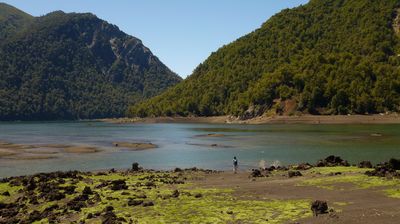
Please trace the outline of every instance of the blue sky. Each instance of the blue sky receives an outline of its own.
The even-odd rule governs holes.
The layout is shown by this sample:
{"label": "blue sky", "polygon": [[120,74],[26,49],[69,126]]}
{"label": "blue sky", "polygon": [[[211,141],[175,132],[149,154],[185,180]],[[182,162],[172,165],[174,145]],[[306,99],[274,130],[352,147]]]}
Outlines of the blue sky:
{"label": "blue sky", "polygon": [[144,44],[170,68],[183,77],[190,75],[194,68],[220,47],[258,28],[270,17],[283,9],[295,7],[308,2],[307,0],[189,0],[82,0],[3,0],[3,1],[35,16],[43,15],[56,10],[62,10],[66,12],[90,12],[95,14],[100,18],[118,26],[121,30],[142,40]]}

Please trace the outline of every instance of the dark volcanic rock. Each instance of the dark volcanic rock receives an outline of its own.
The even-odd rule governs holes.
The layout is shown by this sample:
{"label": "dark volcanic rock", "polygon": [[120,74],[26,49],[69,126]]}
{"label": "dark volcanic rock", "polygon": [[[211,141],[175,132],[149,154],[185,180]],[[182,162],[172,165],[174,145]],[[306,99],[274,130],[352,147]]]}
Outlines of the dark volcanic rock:
{"label": "dark volcanic rock", "polygon": [[35,205],[39,204],[37,196],[31,196],[29,199],[29,203]]}
{"label": "dark volcanic rock", "polygon": [[109,212],[114,210],[114,207],[112,206],[106,206],[104,210],[105,212]]}
{"label": "dark volcanic rock", "polygon": [[312,210],[314,216],[318,216],[320,214],[324,214],[328,212],[328,205],[326,201],[323,201],[317,200],[313,202],[311,206],[311,210]]}
{"label": "dark volcanic rock", "polygon": [[12,204],[0,203],[0,217],[6,218],[10,218],[16,216],[19,212],[19,206],[16,204]]}
{"label": "dark volcanic rock", "polygon": [[174,169],[174,172],[182,172],[183,170],[182,169],[177,167],[177,168]]}
{"label": "dark volcanic rock", "polygon": [[137,197],[135,198],[145,199],[148,197],[144,194],[140,194],[135,196]]}
{"label": "dark volcanic rock", "polygon": [[50,206],[46,208],[45,208],[44,212],[49,212],[53,211],[57,209],[59,209],[59,205],[55,204]]}
{"label": "dark volcanic rock", "polygon": [[175,198],[179,197],[180,194],[178,190],[174,190],[174,191],[171,196]]}
{"label": "dark volcanic rock", "polygon": [[301,172],[299,171],[288,171],[288,177],[290,178],[295,177],[302,176]]}
{"label": "dark volcanic rock", "polygon": [[76,186],[72,185],[68,186],[67,186],[63,188],[65,194],[70,195],[75,193]]}
{"label": "dark volcanic rock", "polygon": [[389,164],[392,169],[396,170],[400,170],[400,159],[395,159],[393,158],[389,160]]}
{"label": "dark volcanic rock", "polygon": [[363,161],[359,163],[358,166],[360,168],[372,168],[373,167],[371,162],[369,161]]}
{"label": "dark volcanic rock", "polygon": [[156,185],[153,181],[149,181],[145,183],[145,186],[149,188],[154,187],[156,187]]}
{"label": "dark volcanic rock", "polygon": [[394,159],[390,159],[389,162],[387,162],[376,165],[373,171],[367,171],[365,174],[369,176],[374,176],[383,177],[394,178],[392,177],[399,178],[400,178],[400,173],[396,171],[400,169],[400,160]]}
{"label": "dark volcanic rock", "polygon": [[91,205],[93,205],[98,202],[101,202],[101,198],[99,194],[96,192],[94,192],[94,196],[92,198],[88,199],[87,203]]}
{"label": "dark volcanic rock", "polygon": [[302,163],[300,164],[294,169],[299,170],[307,170],[313,168],[313,165],[312,165],[308,163]]}
{"label": "dark volcanic rock", "polygon": [[0,202],[0,209],[3,209],[8,207],[8,204],[6,204],[2,202]]}
{"label": "dark volcanic rock", "polygon": [[118,219],[114,212],[110,211],[108,212],[106,212],[102,217],[102,224],[117,224],[121,223]]}
{"label": "dark volcanic rock", "polygon": [[148,202],[143,202],[142,206],[143,204],[143,208],[144,207],[154,206],[154,202],[150,201],[146,201]]}
{"label": "dark volcanic rock", "polygon": [[0,183],[8,183],[10,180],[10,178],[0,178]]}
{"label": "dark volcanic rock", "polygon": [[87,195],[92,195],[93,193],[90,187],[86,186],[85,186],[83,191],[82,194]]}
{"label": "dark volcanic rock", "polygon": [[65,194],[58,191],[53,191],[51,192],[46,195],[45,194],[45,198],[49,201],[55,201],[63,199],[66,197]]}
{"label": "dark volcanic rock", "polygon": [[266,168],[266,170],[271,172],[275,170],[277,168],[275,166],[271,166],[268,168]]}
{"label": "dark volcanic rock", "polygon": [[29,217],[27,221],[30,223],[32,223],[36,221],[39,221],[44,218],[40,212],[35,210],[36,211],[31,212],[29,215]]}
{"label": "dark volcanic rock", "polygon": [[137,206],[143,204],[143,200],[139,200],[131,198],[128,200],[128,205],[131,206]]}
{"label": "dark volcanic rock", "polygon": [[260,170],[258,169],[252,169],[251,177],[263,177],[263,176]]}
{"label": "dark volcanic rock", "polygon": [[93,213],[88,213],[86,219],[90,219],[94,218],[94,217]]}
{"label": "dark volcanic rock", "polygon": [[132,169],[130,170],[135,171],[139,171],[143,169],[140,167],[139,168],[139,164],[135,162],[135,163],[132,164]]}
{"label": "dark volcanic rock", "polygon": [[343,166],[350,166],[350,165],[347,161],[342,159],[342,158],[337,156],[331,155],[322,160],[319,160],[316,165],[318,167],[326,167]]}
{"label": "dark volcanic rock", "polygon": [[125,180],[115,180],[111,182],[111,190],[117,191],[118,190],[124,190],[128,189],[128,185],[127,187]]}
{"label": "dark volcanic rock", "polygon": [[105,181],[103,181],[103,182],[95,186],[96,189],[100,189],[108,186],[109,184],[109,182]]}
{"label": "dark volcanic rock", "polygon": [[342,175],[342,172],[332,172],[327,175],[329,176],[333,176]]}
{"label": "dark volcanic rock", "polygon": [[31,191],[35,190],[35,189],[37,186],[35,181],[33,177],[30,177],[25,185],[23,181],[23,183],[25,187],[25,188],[27,191]]}
{"label": "dark volcanic rock", "polygon": [[85,202],[81,201],[75,201],[73,200],[67,203],[67,208],[71,210],[77,211],[81,211],[81,209],[87,206]]}
{"label": "dark volcanic rock", "polygon": [[196,198],[201,198],[202,196],[202,194],[200,193],[198,193],[193,196]]}
{"label": "dark volcanic rock", "polygon": [[86,202],[89,198],[87,194],[83,194],[76,197],[67,203],[67,208],[71,210],[78,211],[80,211],[82,207],[83,208],[87,206]]}

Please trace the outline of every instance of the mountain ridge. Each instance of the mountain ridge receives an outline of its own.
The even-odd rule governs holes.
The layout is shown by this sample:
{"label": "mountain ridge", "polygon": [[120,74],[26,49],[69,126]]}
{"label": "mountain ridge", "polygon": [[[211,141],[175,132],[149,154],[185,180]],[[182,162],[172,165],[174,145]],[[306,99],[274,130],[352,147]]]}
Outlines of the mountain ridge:
{"label": "mountain ridge", "polygon": [[399,40],[393,31],[392,26],[397,10],[400,6],[398,1],[392,0],[377,1],[355,0],[312,0],[307,5],[285,10],[273,16],[258,29],[219,49],[197,67],[193,73],[181,83],[158,96],[130,108],[130,116],[207,116],[230,115],[240,116],[244,118],[258,116],[264,114],[282,114],[286,100],[293,100],[296,104],[296,109],[291,114],[302,113],[321,114],[376,113],[399,110],[400,100],[399,57]]}
{"label": "mountain ridge", "polygon": [[173,72],[164,64],[137,38],[126,34],[116,26],[108,23],[91,13],[65,13],[61,11],[56,11],[34,19],[27,30],[22,28],[8,37],[0,47],[0,66],[2,70],[0,85],[0,120],[84,119],[91,118],[120,117],[125,115],[128,105],[157,94],[169,87],[181,81],[180,77]]}
{"label": "mountain ridge", "polygon": [[30,24],[34,18],[34,17],[12,6],[5,3],[0,2],[0,30],[3,32],[0,32],[0,42],[3,42],[8,36],[12,36],[16,33],[18,29],[22,29],[26,26]]}

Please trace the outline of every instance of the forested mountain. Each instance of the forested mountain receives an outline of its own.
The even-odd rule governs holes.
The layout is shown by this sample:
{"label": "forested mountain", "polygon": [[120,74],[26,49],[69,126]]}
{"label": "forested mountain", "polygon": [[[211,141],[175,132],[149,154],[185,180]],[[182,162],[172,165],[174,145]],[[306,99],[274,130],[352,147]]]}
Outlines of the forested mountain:
{"label": "forested mountain", "polygon": [[222,115],[235,115],[250,117],[268,113],[278,114],[290,110],[294,113],[331,114],[339,114],[356,113],[361,114],[400,110],[400,49],[398,32],[400,25],[399,13],[400,1],[396,0],[311,0],[308,4],[292,9],[284,10],[271,18],[255,31],[221,48],[195,69],[192,75],[179,84],[160,95],[130,108],[130,116],[197,115],[201,116]]}
{"label": "forested mountain", "polygon": [[66,13],[59,11],[51,13],[41,17],[33,17],[5,4],[0,4],[0,120],[76,119],[112,117],[124,116],[129,105],[148,97],[154,96],[169,87],[181,81],[181,78],[169,69],[137,38],[130,36],[119,30],[117,26],[108,23],[91,14]]}
{"label": "forested mountain", "polygon": [[2,42],[8,37],[13,35],[17,32],[23,29],[27,26],[33,21],[34,17],[26,13],[6,4],[0,2],[0,42]]}

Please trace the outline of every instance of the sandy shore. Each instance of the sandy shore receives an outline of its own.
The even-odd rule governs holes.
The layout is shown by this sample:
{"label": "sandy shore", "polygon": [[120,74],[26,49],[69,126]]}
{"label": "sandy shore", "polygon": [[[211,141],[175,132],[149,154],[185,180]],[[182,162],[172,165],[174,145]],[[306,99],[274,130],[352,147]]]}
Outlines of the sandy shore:
{"label": "sandy shore", "polygon": [[115,123],[149,123],[199,123],[222,124],[400,124],[400,115],[396,114],[376,114],[374,115],[331,115],[327,116],[319,115],[286,116],[274,116],[272,117],[262,116],[247,120],[241,120],[231,116],[200,117],[168,117],[146,118],[130,118],[108,119],[102,119],[99,121]]}
{"label": "sandy shore", "polygon": [[[42,144],[38,145],[18,144],[2,141],[0,141],[0,159],[13,160],[41,160],[58,158],[66,154],[84,154],[99,153],[105,150],[96,146],[88,145],[77,145],[55,144]],[[109,145],[117,150],[124,151],[135,151],[148,150],[153,149],[159,147],[156,145],[151,143],[131,142],[113,142]]]}
{"label": "sandy shore", "polygon": [[157,145],[150,143],[146,143],[128,142],[113,142],[113,145],[118,148],[122,148],[126,150],[133,151],[139,151],[144,150],[157,148]]}
{"label": "sandy shore", "polygon": [[59,155],[63,153],[70,154],[83,154],[100,152],[102,150],[95,147],[90,146],[60,145],[36,145],[38,146],[30,145],[16,144],[10,143],[0,145],[0,159],[13,160],[41,160],[58,158]]}

